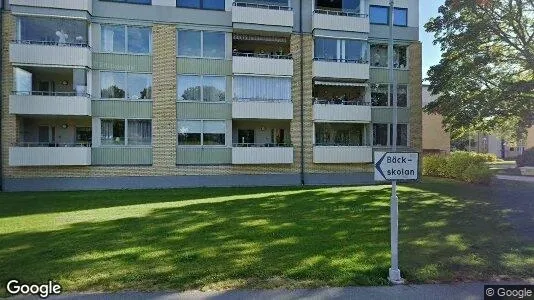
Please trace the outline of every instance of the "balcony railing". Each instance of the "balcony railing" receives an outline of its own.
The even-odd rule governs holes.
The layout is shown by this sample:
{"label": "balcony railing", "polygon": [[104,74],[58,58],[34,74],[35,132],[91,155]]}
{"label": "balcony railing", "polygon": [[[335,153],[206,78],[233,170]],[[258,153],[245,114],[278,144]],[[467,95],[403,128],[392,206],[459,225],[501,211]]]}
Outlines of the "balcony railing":
{"label": "balcony railing", "polygon": [[314,57],[314,61],[336,62],[346,63],[350,63],[367,64],[369,63],[369,60],[365,58],[355,59],[356,60],[350,59],[346,59],[328,58]]}
{"label": "balcony railing", "polygon": [[328,146],[347,147],[369,147],[372,146],[368,143],[348,142],[318,142],[313,145],[314,146]]}
{"label": "balcony railing", "polygon": [[45,96],[66,97],[86,97],[90,99],[91,95],[87,93],[71,92],[61,92],[39,91],[14,91],[13,90],[12,95],[23,96]]}
{"label": "balcony railing", "polygon": [[237,147],[256,148],[263,148],[282,147],[293,147],[293,145],[288,143],[235,143],[234,142],[233,147]]}
{"label": "balcony railing", "polygon": [[276,5],[262,4],[245,2],[235,1],[234,3],[233,1],[233,6],[244,7],[259,8],[263,9],[280,10],[292,10],[292,8],[288,6],[280,6]]}
{"label": "balcony railing", "polygon": [[343,16],[356,17],[365,18],[368,16],[367,14],[350,12],[345,12],[336,10],[316,9],[315,8],[314,13],[316,13],[330,15]]}
{"label": "balcony railing", "polygon": [[254,103],[261,102],[274,103],[278,103],[282,102],[283,103],[287,103],[292,102],[291,99],[278,99],[252,98],[233,98],[233,101],[236,102],[243,102]]}
{"label": "balcony railing", "polygon": [[313,98],[313,104],[337,105],[350,105],[365,106],[369,106],[372,104],[369,102],[367,102],[363,99],[341,99],[337,98],[331,99],[319,99],[315,98],[314,100]]}
{"label": "balcony railing", "polygon": [[86,48],[90,48],[87,42],[74,42],[76,43],[68,42],[47,41],[43,41],[23,40],[13,40],[10,42],[17,44],[39,45],[56,46],[78,47]]}
{"label": "balcony railing", "polygon": [[51,147],[49,148],[56,147],[91,147],[91,142],[87,142],[67,143],[58,143],[52,142],[48,143],[40,142],[19,142],[17,143],[13,143],[12,146],[15,147]]}
{"label": "balcony railing", "polygon": [[277,54],[257,53],[252,53],[240,52],[234,51],[232,56],[243,57],[249,57],[260,58],[279,59],[292,59],[292,54]]}

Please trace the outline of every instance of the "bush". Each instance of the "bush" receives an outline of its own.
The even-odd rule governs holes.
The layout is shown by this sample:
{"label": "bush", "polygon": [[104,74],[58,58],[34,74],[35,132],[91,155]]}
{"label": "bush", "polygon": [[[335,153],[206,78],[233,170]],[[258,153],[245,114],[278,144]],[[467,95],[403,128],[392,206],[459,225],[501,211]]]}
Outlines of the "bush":
{"label": "bush", "polygon": [[518,167],[524,167],[526,166],[530,167],[534,167],[534,148],[530,148],[530,149],[525,150],[522,155],[517,158],[516,161]]}
{"label": "bush", "polygon": [[480,154],[462,151],[452,152],[450,155],[431,155],[423,157],[423,175],[448,178],[460,180],[472,183],[488,184],[491,180],[494,174],[486,163],[497,159],[495,155]]}

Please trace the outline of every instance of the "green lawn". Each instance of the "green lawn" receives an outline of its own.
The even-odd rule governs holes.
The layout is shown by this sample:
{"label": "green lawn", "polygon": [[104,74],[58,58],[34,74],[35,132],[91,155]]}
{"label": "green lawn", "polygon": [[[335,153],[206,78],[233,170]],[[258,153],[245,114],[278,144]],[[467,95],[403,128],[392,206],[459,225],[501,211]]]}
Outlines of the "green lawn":
{"label": "green lawn", "polygon": [[[314,188],[232,188],[120,191],[15,193],[0,193],[0,283],[3,289],[8,279],[16,278],[26,282],[46,282],[49,278],[60,282],[66,291],[219,289],[234,288],[336,286],[387,284],[386,276],[389,264],[389,188],[384,186],[366,187]],[[424,282],[490,279],[503,274],[517,279],[534,275],[534,246],[521,243],[503,217],[506,213],[485,202],[491,192],[489,188],[472,186],[445,180],[427,179],[422,183],[401,187],[399,191],[401,220],[400,253],[401,272],[409,282]]]}

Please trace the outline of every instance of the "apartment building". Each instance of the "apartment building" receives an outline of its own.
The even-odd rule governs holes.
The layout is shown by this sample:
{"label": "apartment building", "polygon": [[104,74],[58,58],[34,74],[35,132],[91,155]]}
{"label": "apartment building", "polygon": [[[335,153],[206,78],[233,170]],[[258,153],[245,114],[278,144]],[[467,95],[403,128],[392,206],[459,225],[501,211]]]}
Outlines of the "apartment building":
{"label": "apartment building", "polygon": [[[421,45],[418,40],[418,0],[396,0],[394,12],[394,66],[397,86],[390,85],[388,79],[389,0],[145,0],[1,0],[5,6],[2,15],[1,153],[3,189],[7,191],[208,186],[351,184],[373,182],[372,154],[374,150],[386,149],[396,142],[400,149],[421,151]],[[398,139],[392,142],[392,97],[393,89],[398,90]]]}

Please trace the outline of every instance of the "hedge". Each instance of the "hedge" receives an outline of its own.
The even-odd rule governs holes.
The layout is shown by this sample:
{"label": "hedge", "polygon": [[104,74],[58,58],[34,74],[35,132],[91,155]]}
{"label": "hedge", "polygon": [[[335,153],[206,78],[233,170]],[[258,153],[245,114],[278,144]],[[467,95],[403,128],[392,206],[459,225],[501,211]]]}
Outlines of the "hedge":
{"label": "hedge", "polygon": [[423,157],[423,175],[430,176],[448,178],[465,181],[470,183],[489,184],[494,174],[486,163],[497,161],[497,157],[492,154],[483,154],[461,151],[453,152],[449,155],[430,155]]}

